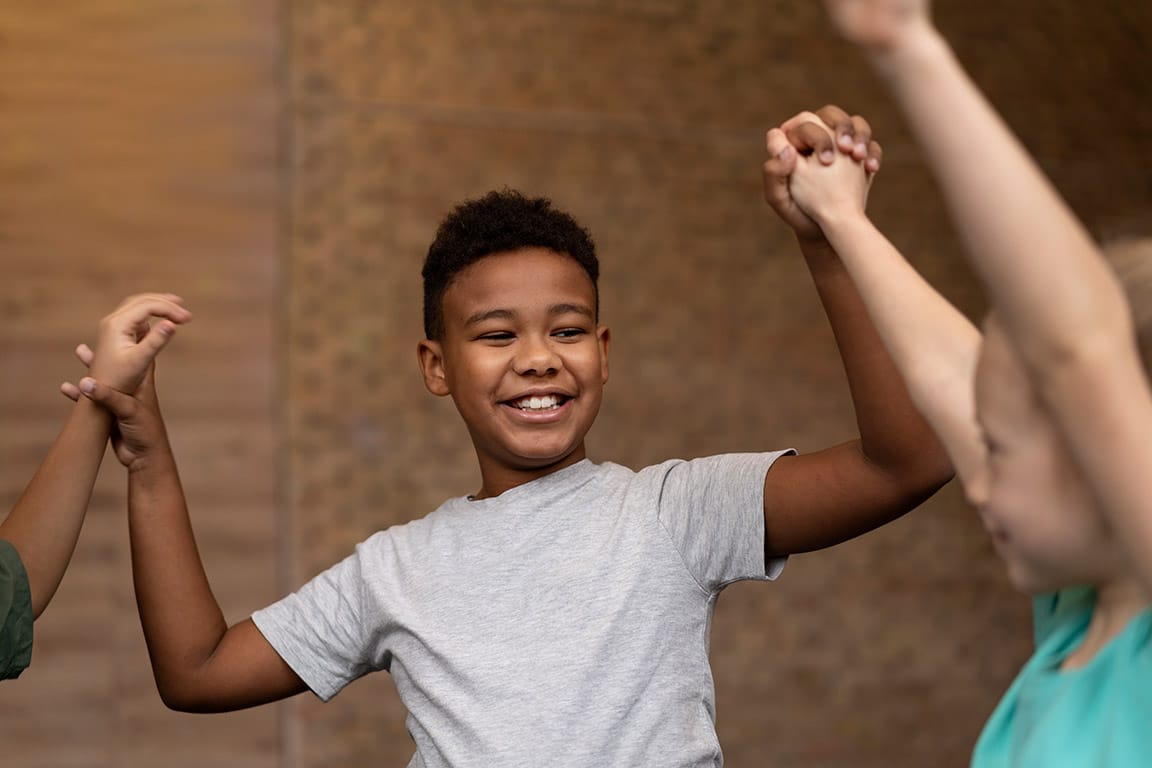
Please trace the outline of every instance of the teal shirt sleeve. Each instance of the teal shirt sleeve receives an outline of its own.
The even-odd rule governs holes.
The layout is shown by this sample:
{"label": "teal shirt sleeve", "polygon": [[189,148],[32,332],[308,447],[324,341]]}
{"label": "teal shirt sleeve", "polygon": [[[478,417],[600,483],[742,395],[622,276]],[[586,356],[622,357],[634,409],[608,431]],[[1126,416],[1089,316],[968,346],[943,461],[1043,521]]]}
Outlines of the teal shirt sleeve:
{"label": "teal shirt sleeve", "polygon": [[15,548],[8,542],[0,540],[0,679],[10,679],[18,677],[31,661],[33,638],[33,614],[29,584],[24,566]]}

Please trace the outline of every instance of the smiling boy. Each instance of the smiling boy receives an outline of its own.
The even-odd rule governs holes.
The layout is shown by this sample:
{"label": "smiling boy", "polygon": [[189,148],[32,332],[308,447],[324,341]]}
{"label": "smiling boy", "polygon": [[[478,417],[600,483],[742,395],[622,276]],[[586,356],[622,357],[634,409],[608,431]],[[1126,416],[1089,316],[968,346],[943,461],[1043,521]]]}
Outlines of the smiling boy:
{"label": "smiling boy", "polygon": [[[545,199],[495,192],[457,207],[442,224],[424,265],[426,338],[418,343],[419,364],[430,393],[452,397],[474,443],[482,479],[475,494],[451,498],[425,517],[378,532],[357,546],[355,552],[287,597],[228,628],[203,573],[160,415],[151,394],[134,401],[96,385],[88,395],[116,411],[125,443],[120,456],[130,471],[129,507],[138,603],[159,690],[169,707],[194,711],[221,711],[259,704],[309,690],[326,701],[354,679],[375,670],[389,670],[406,707],[415,752],[409,766],[718,766],[723,761],[715,730],[708,636],[714,600],[728,582],[776,577],[787,555],[834,544],[909,511],[949,478],[951,468],[909,399],[836,255],[805,216],[781,210],[797,234],[841,348],[863,438],[800,457],[785,451],[670,461],[638,471],[587,459],[584,439],[598,412],[608,372],[609,330],[599,322],[597,255],[587,231]],[[868,144],[866,123],[858,120],[861,141]]]}
{"label": "smiling boy", "polygon": [[608,376],[609,329],[597,323],[596,286],[580,261],[547,248],[532,245],[488,255],[462,269],[441,289],[436,269],[424,269],[430,284],[428,337],[418,344],[419,361],[428,391],[439,396],[451,395],[470,433],[481,471],[482,487],[474,498],[487,498],[586,458],[583,439],[595,420]]}

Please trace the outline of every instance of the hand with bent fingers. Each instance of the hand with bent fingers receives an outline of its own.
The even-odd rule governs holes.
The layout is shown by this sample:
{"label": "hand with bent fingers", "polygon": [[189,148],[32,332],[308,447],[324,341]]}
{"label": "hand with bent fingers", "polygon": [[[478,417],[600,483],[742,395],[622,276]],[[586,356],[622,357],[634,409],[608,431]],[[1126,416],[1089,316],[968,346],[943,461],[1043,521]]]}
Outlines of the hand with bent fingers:
{"label": "hand with bent fingers", "polygon": [[880,145],[873,140],[870,124],[860,115],[850,115],[839,107],[828,105],[814,112],[801,112],[767,133],[766,142],[771,158],[763,164],[764,199],[785,223],[791,226],[800,240],[814,241],[823,239],[823,234],[816,222],[796,203],[789,186],[791,176],[801,158],[807,157],[825,165],[831,165],[840,153],[862,165],[869,183],[880,167],[882,152]]}
{"label": "hand with bent fingers", "polygon": [[[77,347],[76,353],[89,368],[91,376],[107,386],[125,393],[135,392],[140,386],[151,363],[175,333],[176,326],[189,321],[192,315],[182,304],[183,299],[172,294],[160,293],[146,293],[129,296],[111,313],[101,320],[98,340],[94,351],[84,344]],[[65,394],[78,395],[69,385],[61,385]]]}
{"label": "hand with bent fingers", "polygon": [[83,395],[106,408],[116,417],[111,436],[114,452],[125,466],[149,452],[156,444],[157,428],[163,436],[163,426],[158,416],[153,378],[155,357],[173,337],[177,325],[190,321],[191,313],[182,306],[182,299],[172,294],[137,294],[126,299],[100,323],[99,339],[95,351],[86,344],[79,344],[74,353],[89,370],[89,375],[76,384],[64,382],[59,389],[74,402]]}
{"label": "hand with bent fingers", "polygon": [[[140,385],[134,393],[126,394],[103,384],[90,377],[83,377],[78,384],[67,383],[61,384],[61,391],[71,399],[75,401],[84,396],[108,410],[115,417],[111,437],[113,450],[118,460],[126,467],[131,468],[134,462],[152,453],[157,447],[166,445],[166,434],[159,412],[154,382],[155,366],[154,361],[148,368]],[[86,365],[90,365],[93,355],[87,345],[80,345],[76,351],[77,357]]]}
{"label": "hand with bent fingers", "polygon": [[825,231],[831,233],[834,224],[855,217],[863,217],[872,177],[860,164],[844,156],[837,156],[832,164],[825,165],[810,157],[799,157],[789,179],[789,190],[796,205]]}

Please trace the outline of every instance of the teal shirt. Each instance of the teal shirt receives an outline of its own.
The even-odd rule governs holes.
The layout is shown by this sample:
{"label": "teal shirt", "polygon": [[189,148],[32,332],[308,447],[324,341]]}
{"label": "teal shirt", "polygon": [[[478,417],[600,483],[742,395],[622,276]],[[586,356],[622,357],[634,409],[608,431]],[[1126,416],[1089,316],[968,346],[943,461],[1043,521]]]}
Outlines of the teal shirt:
{"label": "teal shirt", "polygon": [[33,613],[27,575],[16,549],[8,542],[0,540],[0,679],[16,678],[31,662],[33,633]]}
{"label": "teal shirt", "polygon": [[1061,662],[1083,642],[1095,604],[1095,591],[1090,588],[1075,588],[1033,599],[1036,650],[996,708],[977,742],[971,768],[1146,768],[1152,764],[1152,605],[1141,612],[1082,668],[1060,671]]}

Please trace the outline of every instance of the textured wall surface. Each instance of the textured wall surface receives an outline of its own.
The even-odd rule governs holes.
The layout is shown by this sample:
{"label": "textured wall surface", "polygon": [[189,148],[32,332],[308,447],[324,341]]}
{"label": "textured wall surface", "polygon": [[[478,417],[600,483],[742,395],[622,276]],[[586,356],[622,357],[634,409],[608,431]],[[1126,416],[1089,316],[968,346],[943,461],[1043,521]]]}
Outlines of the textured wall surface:
{"label": "textured wall surface", "polygon": [[[853,424],[839,363],[809,281],[787,231],[766,212],[758,194],[763,129],[802,108],[833,101],[870,115],[886,148],[886,167],[873,194],[874,214],[922,270],[974,315],[981,301],[958,257],[930,181],[889,103],[860,59],[825,30],[818,4],[787,2],[433,2],[294,4],[292,19],[292,355],[289,372],[297,578],[301,580],[334,561],[371,530],[423,514],[444,498],[476,487],[471,446],[450,405],[422,392],[411,347],[419,334],[419,265],[438,219],[454,201],[506,185],[549,196],[589,225],[601,248],[604,320],[613,327],[612,378],[590,445],[592,455],[637,467],[668,457],[783,446],[817,448],[852,435]],[[952,487],[904,521],[832,551],[795,558],[779,584],[733,587],[720,601],[713,636],[720,733],[730,765],[819,766],[964,765],[978,728],[1028,649],[1028,606],[1010,590],[978,524]],[[1149,211],[1150,101],[1146,83],[1148,18],[1122,4],[1089,21],[1035,3],[941,4],[942,24],[958,38],[960,53],[1086,219],[1102,228]],[[387,677],[360,680],[328,706],[302,700],[299,738],[305,765],[359,765],[371,754],[401,766],[410,750]]]}
{"label": "textured wall surface", "polygon": [[[198,314],[162,362],[163,393],[209,575],[230,619],[239,619],[341,558],[372,531],[426,514],[446,497],[476,489],[473,450],[451,404],[423,391],[413,352],[421,332],[419,266],[439,219],[455,202],[504,185],[551,197],[592,229],[601,254],[603,319],[613,328],[612,379],[588,446],[593,457],[639,467],[662,459],[787,446],[810,450],[854,436],[851,407],[830,333],[790,235],[760,201],[763,130],[800,109],[833,102],[868,115],[885,147],[885,168],[872,193],[873,216],[923,273],[974,317],[982,306],[916,149],[864,61],[827,31],[818,2],[735,0],[425,0],[150,4],[92,0],[0,12],[0,297],[0,508],[11,506],[64,417],[55,382],[76,372],[67,351],[122,294],[148,286],[179,291]],[[979,524],[951,486],[907,518],[835,549],[794,558],[777,584],[734,586],[719,600],[712,645],[721,740],[729,766],[963,766],[979,727],[1029,648],[1027,601],[1012,592]],[[278,707],[200,718],[167,713],[156,700],[132,602],[119,467],[106,468],[73,569],[38,629],[35,667],[0,689],[0,741],[27,765],[403,766],[412,752],[399,703],[386,674],[358,680],[327,706],[306,695]],[[1152,138],[1152,18],[1144,5],[1106,0],[1095,15],[1038,0],[939,2],[938,16],[966,65],[1086,221],[1102,236],[1150,225]]]}
{"label": "textured wall surface", "polygon": [[[278,571],[276,400],[281,214],[278,65],[280,8],[274,2],[198,3],[89,0],[83,2],[3,3],[0,11],[0,372],[0,509],[9,510],[65,419],[68,405],[55,386],[83,373],[70,351],[81,341],[93,342],[98,320],[130,292],[164,290],[180,293],[197,317],[171,344],[159,364],[159,386],[208,573],[227,617],[234,622],[279,594]],[[17,680],[0,684],[0,764],[25,768],[280,765],[280,707],[215,718],[174,714],[157,697],[135,609],[128,550],[123,468],[108,455],[73,562],[53,602],[35,626],[33,665]]]}

